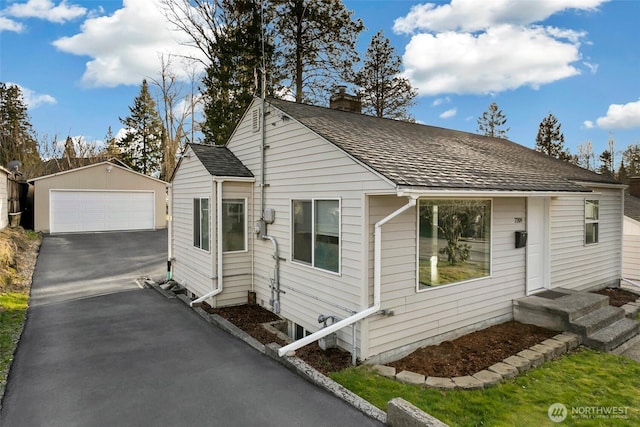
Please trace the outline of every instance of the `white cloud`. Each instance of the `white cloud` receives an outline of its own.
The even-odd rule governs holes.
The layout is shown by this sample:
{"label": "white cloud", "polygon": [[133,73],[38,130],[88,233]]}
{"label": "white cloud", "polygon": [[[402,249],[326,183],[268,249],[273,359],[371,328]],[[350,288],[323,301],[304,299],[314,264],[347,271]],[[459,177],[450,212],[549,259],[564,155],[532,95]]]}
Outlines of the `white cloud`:
{"label": "white cloud", "polygon": [[443,119],[447,119],[453,117],[457,114],[457,110],[456,108],[452,108],[452,109],[447,110],[441,114],[440,113],[439,118]]}
{"label": "white cloud", "polygon": [[600,117],[596,121],[598,127],[606,129],[619,129],[640,128],[640,100],[634,102],[630,102],[626,104],[611,104],[608,109],[606,116]]}
{"label": "white cloud", "polygon": [[[157,0],[123,0],[123,7],[111,15],[86,19],[81,28],[81,32],[73,36],[60,38],[52,43],[60,50],[72,54],[92,57],[86,64],[86,69],[81,81],[88,86],[101,86],[112,87],[124,84],[140,84],[143,78],[154,77],[158,75],[161,69],[159,55],[179,54],[183,56],[198,56],[200,53],[179,43],[178,37],[185,37],[183,33],[174,31],[162,13]],[[181,78],[188,79],[189,67],[179,67],[176,60],[176,66],[173,70]]]}
{"label": "white cloud", "polygon": [[438,98],[433,101],[431,105],[434,107],[438,106],[444,103],[448,103],[450,102],[450,98],[449,97],[445,97],[443,98]]}
{"label": "white cloud", "polygon": [[593,122],[589,120],[585,120],[583,123],[584,128],[588,129],[592,129],[595,126]]}
{"label": "white cloud", "polygon": [[23,31],[24,31],[24,26],[20,23],[10,19],[3,16],[0,16],[0,32],[5,31],[11,31],[19,33]]}
{"label": "white cloud", "polygon": [[432,31],[436,32],[457,31],[473,32],[483,30],[493,26],[502,24],[527,25],[542,21],[554,14],[569,9],[592,10],[609,0],[540,0],[532,1],[510,0],[493,0],[489,1],[467,0],[453,0],[448,4],[440,5],[429,3],[413,6],[407,15],[395,20],[393,30],[398,33],[405,33],[409,34],[419,31]]}
{"label": "white cloud", "polygon": [[[607,0],[538,0],[534,1],[504,0],[479,1],[475,0],[452,0],[446,4],[433,2],[414,6],[406,16],[396,19],[393,31],[413,35],[406,48],[403,58],[405,74],[419,91],[419,95],[434,95],[446,93],[467,94],[489,94],[529,86],[535,89],[542,85],[580,74],[580,70],[573,64],[581,59],[580,47],[587,36],[586,32],[573,29],[539,25],[545,20],[555,14],[571,10],[582,11],[594,11]],[[594,73],[597,68],[584,64]]]}
{"label": "white cloud", "polygon": [[596,74],[598,70],[599,66],[599,64],[595,64],[585,61],[583,61],[583,65],[585,65],[589,69],[592,74]]}
{"label": "white cloud", "polygon": [[414,87],[419,88],[419,95],[434,95],[446,93],[467,94],[484,94],[512,90],[522,86],[529,86],[536,89],[541,85],[579,74],[581,72],[571,64],[580,59],[579,46],[554,39],[543,27],[526,28],[507,24],[489,28],[486,32],[478,34],[447,32],[434,35],[426,33],[413,36],[406,48],[403,58],[405,73],[410,79]]}
{"label": "white cloud", "polygon": [[5,83],[9,86],[15,86],[19,88],[22,94],[25,104],[31,109],[37,108],[39,106],[45,104],[56,104],[57,100],[53,96],[46,94],[40,94],[30,89],[17,84],[10,82]]}
{"label": "white cloud", "polygon": [[61,23],[81,17],[87,13],[87,9],[80,6],[69,4],[67,0],[62,0],[57,6],[50,0],[29,0],[25,3],[15,3],[5,9],[3,13],[18,18],[38,18],[57,23]]}

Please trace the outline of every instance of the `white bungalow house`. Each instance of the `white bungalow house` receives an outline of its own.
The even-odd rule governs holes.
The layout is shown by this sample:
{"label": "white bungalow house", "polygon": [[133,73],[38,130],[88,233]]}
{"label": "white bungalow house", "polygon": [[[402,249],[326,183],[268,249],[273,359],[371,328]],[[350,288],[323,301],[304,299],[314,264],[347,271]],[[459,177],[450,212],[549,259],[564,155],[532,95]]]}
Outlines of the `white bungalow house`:
{"label": "white bungalow house", "polygon": [[399,357],[415,349],[513,318],[513,300],[547,289],[559,287],[580,290],[618,286],[622,273],[623,186],[611,179],[549,157],[509,141],[459,131],[372,117],[340,109],[350,109],[355,100],[340,92],[333,97],[331,109],[272,99],[254,99],[224,148],[189,144],[172,178],[170,255],[173,278],[187,288],[192,297],[220,306],[246,303],[248,292],[261,305],[287,319],[293,344],[280,349],[280,355],[334,332],[340,347],[355,351],[360,360],[383,361]]}
{"label": "white bungalow house", "polygon": [[630,183],[629,190],[625,195],[625,200],[623,233],[624,237],[623,242],[623,277],[635,283],[640,284],[640,177],[632,177]]}

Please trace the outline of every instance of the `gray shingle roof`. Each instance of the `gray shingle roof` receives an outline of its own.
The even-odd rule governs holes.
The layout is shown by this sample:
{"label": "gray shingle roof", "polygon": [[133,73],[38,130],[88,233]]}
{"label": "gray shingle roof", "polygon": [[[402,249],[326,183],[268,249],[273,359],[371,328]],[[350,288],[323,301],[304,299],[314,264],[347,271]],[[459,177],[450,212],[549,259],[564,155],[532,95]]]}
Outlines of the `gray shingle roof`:
{"label": "gray shingle roof", "polygon": [[268,102],[360,161],[384,176],[400,187],[415,187],[425,189],[524,191],[588,191],[585,187],[575,184],[576,181],[617,184],[615,180],[558,160],[507,140],[447,129],[374,117],[273,99]]}
{"label": "gray shingle roof", "polygon": [[255,177],[252,173],[227,147],[223,146],[195,144],[189,144],[189,146],[207,170],[213,176],[246,177]]}
{"label": "gray shingle roof", "polygon": [[626,191],[625,194],[624,211],[624,215],[633,219],[640,222],[640,198],[630,195],[628,191]]}

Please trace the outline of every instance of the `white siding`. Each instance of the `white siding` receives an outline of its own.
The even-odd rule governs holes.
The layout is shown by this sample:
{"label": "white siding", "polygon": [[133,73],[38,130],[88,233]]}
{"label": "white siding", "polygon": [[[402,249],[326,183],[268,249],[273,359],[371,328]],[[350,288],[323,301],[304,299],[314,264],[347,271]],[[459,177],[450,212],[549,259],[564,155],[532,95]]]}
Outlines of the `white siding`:
{"label": "white siding", "polygon": [[[342,318],[367,307],[363,291],[366,285],[366,276],[362,248],[365,244],[367,228],[364,222],[364,191],[395,191],[392,186],[350,158],[340,150],[293,120],[284,121],[280,112],[272,108],[267,116],[266,133],[267,138],[265,207],[276,209],[275,223],[268,226],[268,234],[276,238],[279,245],[281,287],[284,292],[280,299],[282,316],[301,325],[311,333],[322,327],[317,321],[319,314],[334,315]],[[290,207],[292,199],[309,199],[314,198],[341,199],[341,273],[337,274],[292,262],[290,251]],[[231,138],[228,147],[256,176],[252,225],[260,218],[260,182],[261,178],[260,147],[261,132],[252,132],[252,109],[260,106],[258,101],[249,111]],[[257,239],[253,233],[254,246],[255,289],[258,303],[268,308],[271,295],[270,283],[274,276],[273,246],[270,241]],[[344,347],[350,348],[351,327],[338,333]]]}
{"label": "white siding", "polygon": [[[621,276],[622,222],[622,191],[616,189],[594,188],[594,193],[581,196],[563,196],[551,199],[551,239],[550,248],[551,270],[551,286],[575,289],[586,289],[602,287],[616,284]],[[599,200],[599,243],[584,245],[584,199]]]}
{"label": "white siding", "polygon": [[[416,292],[416,254],[417,214],[415,209],[410,209],[382,227],[382,284],[381,309],[393,311],[393,316],[374,316],[369,319],[369,347],[365,351],[365,357],[377,356],[382,361],[389,357],[395,357],[419,347],[454,337],[467,331],[512,318],[512,299],[525,296],[525,248],[515,249],[514,242],[515,231],[524,229],[526,224],[516,222],[513,218],[524,218],[526,214],[525,198],[497,198],[492,200],[492,272],[490,277],[463,283],[444,286]],[[393,197],[370,197],[370,233],[374,224],[404,204],[404,200]],[[373,243],[369,243],[369,278],[373,282]]]}
{"label": "white siding", "polygon": [[0,230],[4,229],[8,224],[8,175],[4,170],[0,170]]}
{"label": "white siding", "polygon": [[623,259],[623,277],[636,281],[640,281],[640,222],[634,220],[628,217],[624,217],[624,236]]}
{"label": "white siding", "polygon": [[[251,287],[252,280],[251,273],[251,246],[253,242],[252,234],[253,224],[250,220],[247,223],[246,234],[248,238],[248,245],[247,250],[240,252],[223,253],[223,292],[215,297],[214,306],[223,306],[245,304],[247,303],[247,294]],[[245,216],[252,210],[251,192],[253,183],[242,183],[226,181],[223,184],[223,199],[246,199],[247,202]],[[215,231],[212,234],[216,242]],[[213,203],[213,209],[215,209],[215,203]]]}
{"label": "white siding", "polygon": [[[173,229],[172,248],[174,260],[172,266],[174,280],[186,286],[189,290],[197,295],[202,295],[211,291],[216,287],[214,263],[215,257],[215,236],[213,232],[215,223],[215,194],[212,177],[190,149],[182,160],[174,177],[172,185],[172,207]],[[193,198],[209,198],[211,215],[209,228],[210,232],[210,251],[204,251],[193,246]]]}

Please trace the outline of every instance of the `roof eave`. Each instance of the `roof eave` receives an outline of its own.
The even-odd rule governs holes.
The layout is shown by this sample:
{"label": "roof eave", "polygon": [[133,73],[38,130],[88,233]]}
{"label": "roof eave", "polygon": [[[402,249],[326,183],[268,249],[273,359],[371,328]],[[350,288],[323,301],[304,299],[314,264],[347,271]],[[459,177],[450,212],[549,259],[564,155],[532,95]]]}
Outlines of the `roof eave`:
{"label": "roof eave", "polygon": [[397,197],[404,197],[408,196],[417,197],[425,197],[454,198],[458,197],[473,198],[479,198],[488,197],[492,198],[503,197],[555,197],[571,195],[577,196],[593,192],[587,189],[583,191],[539,191],[533,190],[529,191],[517,190],[482,190],[448,189],[444,188],[434,189],[428,189],[406,188],[398,187],[397,192]]}

